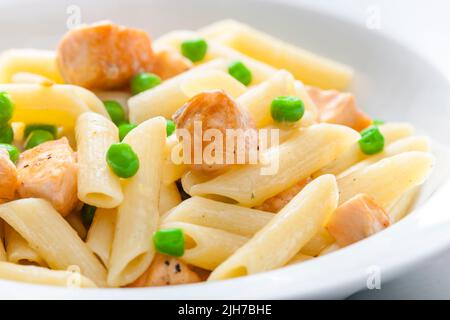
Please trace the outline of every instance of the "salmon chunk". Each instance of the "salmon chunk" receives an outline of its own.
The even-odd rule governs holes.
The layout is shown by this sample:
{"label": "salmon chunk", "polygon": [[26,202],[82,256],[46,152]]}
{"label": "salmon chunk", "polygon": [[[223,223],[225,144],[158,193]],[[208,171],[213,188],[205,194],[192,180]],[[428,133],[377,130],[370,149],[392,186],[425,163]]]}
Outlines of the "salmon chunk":
{"label": "salmon chunk", "polygon": [[323,90],[313,87],[306,87],[308,94],[316,105],[319,111],[319,121],[324,122],[344,125],[352,128],[357,131],[360,131],[366,128],[372,123],[372,119],[370,118],[357,107],[354,96],[349,93],[341,92],[334,90]]}
{"label": "salmon chunk", "polygon": [[16,167],[10,159],[8,151],[2,148],[0,151],[0,204],[9,201],[14,200],[18,183]]}
{"label": "salmon chunk", "polygon": [[42,198],[48,200],[61,215],[65,216],[71,212],[78,204],[77,191],[77,169],[76,156],[65,137],[58,140],[50,141],[39,145],[22,153],[17,166],[19,184],[18,191],[20,198]]}
{"label": "salmon chunk", "polygon": [[183,56],[177,51],[170,48],[162,48],[155,51],[155,60],[153,72],[158,75],[161,79],[165,80],[169,78],[173,77],[190,69],[193,65],[191,61]]}
{"label": "salmon chunk", "polygon": [[152,263],[148,269],[136,281],[129,285],[129,287],[136,287],[159,286],[171,285],[186,284],[200,282],[201,278],[184,263],[173,257],[159,254],[156,254]]}
{"label": "salmon chunk", "polygon": [[[227,94],[222,90],[209,90],[198,94],[193,97],[178,110],[173,117],[177,130],[177,135],[183,143],[183,150],[184,154],[189,153],[188,145],[191,147],[190,153],[191,157],[190,162],[192,170],[207,172],[211,172],[223,169],[232,164],[241,164],[248,163],[250,150],[256,150],[258,142],[256,127],[248,112],[237,104],[232,97]],[[215,136],[209,140],[204,136],[208,132],[220,132],[222,137],[220,145],[220,150],[215,148]],[[227,146],[227,135],[231,133],[242,134],[237,138],[229,137],[230,144]],[[194,163],[196,154],[200,154],[201,163]],[[203,140],[202,149],[196,148],[199,144],[194,141],[199,141]],[[183,140],[186,138],[185,133],[189,138],[187,143]],[[194,130],[197,122],[199,130]],[[227,157],[230,161],[226,163]],[[226,129],[235,129],[229,131]]]}
{"label": "salmon chunk", "polygon": [[58,65],[65,82],[91,89],[119,89],[124,88],[128,85],[131,78],[139,72],[153,71],[154,56],[151,39],[145,31],[137,29],[129,28],[107,22],[97,23],[97,24],[81,26],[70,31],[65,35],[59,44],[57,54]]}
{"label": "salmon chunk", "polygon": [[302,180],[297,183],[291,187],[272,197],[268,199],[260,205],[253,208],[260,210],[274,213],[278,212],[292,200],[312,179],[308,177],[308,178]]}
{"label": "salmon chunk", "polygon": [[365,194],[358,194],[338,207],[331,217],[326,227],[331,235],[335,238],[338,245],[342,247],[346,246],[364,239],[386,228],[390,225],[390,220],[384,209],[375,202],[372,198]]}

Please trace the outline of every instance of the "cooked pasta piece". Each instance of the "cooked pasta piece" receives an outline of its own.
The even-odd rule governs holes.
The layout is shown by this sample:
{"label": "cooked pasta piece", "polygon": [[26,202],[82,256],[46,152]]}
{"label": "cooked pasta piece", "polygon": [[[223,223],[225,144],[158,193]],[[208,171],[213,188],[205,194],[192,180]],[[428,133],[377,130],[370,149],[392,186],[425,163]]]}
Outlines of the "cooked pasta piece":
{"label": "cooked pasta piece", "polygon": [[95,283],[85,276],[71,271],[61,270],[51,270],[43,267],[33,266],[24,266],[6,262],[0,262],[0,279],[10,280],[36,284],[58,286],[72,288],[93,288],[97,287]]}
{"label": "cooked pasta piece", "polygon": [[7,261],[18,264],[30,265],[32,264],[42,266],[46,266],[45,261],[41,258],[37,252],[30,247],[25,239],[18,233],[8,225],[5,225],[5,244],[7,256]]}
{"label": "cooked pasta piece", "polygon": [[163,169],[163,175],[162,179],[164,184],[170,184],[178,180],[185,174],[188,169],[188,166],[182,162],[182,150],[183,146],[178,140],[176,134],[172,134],[171,136],[167,138],[164,152]]}
{"label": "cooked pasta piece", "polygon": [[[227,32],[227,36],[214,37],[214,26],[208,26],[209,31],[205,32],[208,40],[222,41],[227,45],[251,57],[280,69],[286,69],[292,73],[295,77],[309,85],[313,85],[326,89],[336,89],[340,90],[348,87],[353,76],[353,72],[349,67],[311,53],[270,36],[241,23],[234,22],[235,25]],[[222,29],[220,20],[218,23],[218,29]]]}
{"label": "cooked pasta piece", "polygon": [[398,199],[391,204],[393,205],[388,206],[386,210],[392,222],[395,223],[402,219],[411,209],[414,205],[417,197],[420,190],[420,185],[407,191]]}
{"label": "cooked pasta piece", "polygon": [[408,137],[393,142],[387,146],[383,152],[372,156],[367,157],[366,159],[357,163],[346,170],[338,176],[344,176],[354,171],[368,166],[382,159],[406,152],[413,151],[420,151],[425,152],[429,151],[429,142],[426,137],[416,136]]}
{"label": "cooked pasta piece", "polygon": [[56,56],[55,52],[43,50],[29,49],[12,49],[2,53],[0,57],[0,83],[11,83],[14,75],[20,72],[23,72],[35,74],[45,77],[56,83],[63,83],[63,80],[58,69],[56,61]]}
{"label": "cooked pasta piece", "polygon": [[[189,98],[183,90],[183,84],[191,81],[197,77],[204,83],[208,80],[202,75],[205,70],[226,70],[226,64],[225,60],[220,59],[212,61],[201,66],[197,67],[164,82],[160,85],[152,89],[143,92],[130,98],[128,102],[129,110],[129,118],[131,123],[138,124],[146,120],[156,116],[162,116],[168,119],[172,117],[173,113],[185,103]],[[212,87],[208,86],[206,89]]]}
{"label": "cooked pasta piece", "polygon": [[124,142],[130,145],[139,158],[140,167],[136,175],[124,181],[123,188],[124,200],[117,209],[117,217],[109,266],[108,281],[109,286],[121,286],[129,284],[137,279],[149,267],[154,255],[154,249],[150,239],[158,227],[159,215],[159,197],[162,173],[161,173],[164,149],[166,138],[166,122],[161,116],[146,121],[133,130],[125,137]]}
{"label": "cooked pasta piece", "polygon": [[213,270],[231,255],[239,248],[248,241],[247,237],[242,236],[218,229],[201,226],[182,222],[169,222],[161,224],[160,229],[180,228],[184,231],[186,244],[186,249],[183,256],[179,258],[186,263],[208,270]]}
{"label": "cooked pasta piece", "polygon": [[109,117],[101,101],[91,92],[83,88],[69,85],[53,85],[47,86],[39,84],[0,84],[0,91],[4,91],[9,93],[15,106],[12,121],[16,122],[33,123],[43,123],[52,124],[58,126],[63,126],[69,129],[74,129],[78,116],[85,112],[91,111],[99,113],[108,118]]}
{"label": "cooked pasta piece", "polygon": [[94,206],[102,208],[115,208],[122,202],[123,196],[119,178],[112,171],[109,167],[106,161],[106,154],[110,145],[119,142],[118,130],[114,123],[100,115],[92,112],[88,112],[79,116],[76,125],[77,155],[78,159],[78,172],[77,176],[78,190],[78,198],[85,203]]}
{"label": "cooked pasta piece", "polygon": [[309,260],[314,259],[314,256],[307,255],[302,253],[298,253],[286,264],[287,266],[290,265],[295,265]]}
{"label": "cooked pasta piece", "polygon": [[32,249],[33,249],[43,258],[50,268],[58,270],[66,270],[70,267],[75,266],[80,269],[81,274],[89,278],[99,286],[106,286],[106,272],[104,268],[93,253],[64,219],[47,201],[40,199],[21,199],[4,204],[0,206],[0,218],[4,219],[8,224],[24,238]]}
{"label": "cooked pasta piece", "polygon": [[11,79],[11,83],[22,84],[38,84],[46,86],[50,86],[54,84],[55,84],[52,80],[48,78],[41,75],[25,72],[18,72],[13,75]]}
{"label": "cooked pasta piece", "polygon": [[386,208],[394,201],[411,188],[422,184],[430,174],[434,163],[434,159],[432,155],[422,152],[417,152],[406,152],[381,160],[374,164],[360,169],[338,179],[338,183],[340,192],[340,202],[341,204],[348,200],[357,194],[364,193],[372,197],[378,205]]}
{"label": "cooked pasta piece", "polygon": [[224,279],[253,274],[274,269],[282,266],[289,262],[300,250],[317,232],[332,212],[336,209],[339,196],[335,177],[331,175],[325,175],[318,178],[309,184],[261,230],[251,239],[211,273],[207,281]]}
{"label": "cooked pasta piece", "polygon": [[[320,175],[329,173],[337,175],[341,173],[353,165],[362,160],[368,157],[361,150],[360,146],[356,143],[346,152],[341,155],[334,161],[318,171],[312,177],[316,177]],[[387,123],[379,127],[380,131],[384,137],[385,141],[385,145],[387,146],[393,142],[403,138],[408,137],[414,134],[414,128],[410,124],[406,123]]]}
{"label": "cooked pasta piece", "polygon": [[199,197],[193,197],[184,201],[169,212],[162,218],[162,223],[180,222],[218,229],[246,237],[251,237],[268,223],[274,216],[272,213],[247,208]]}
{"label": "cooked pasta piece", "polygon": [[109,265],[111,250],[114,234],[115,225],[117,212],[117,209],[109,209],[97,208],[94,217],[93,221],[89,229],[86,239],[86,243],[89,248],[96,254],[106,267],[110,266]]}
{"label": "cooked pasta piece", "polygon": [[192,186],[189,191],[191,195],[204,195],[213,194],[230,198],[238,202],[242,205],[252,207],[258,205],[299,181],[306,178],[335,159],[357,141],[359,134],[350,128],[338,125],[326,124],[319,124],[305,128],[289,140],[273,150],[269,150],[267,158],[270,162],[271,166],[276,169],[270,174],[261,174],[262,165],[247,166],[229,171],[209,181]]}

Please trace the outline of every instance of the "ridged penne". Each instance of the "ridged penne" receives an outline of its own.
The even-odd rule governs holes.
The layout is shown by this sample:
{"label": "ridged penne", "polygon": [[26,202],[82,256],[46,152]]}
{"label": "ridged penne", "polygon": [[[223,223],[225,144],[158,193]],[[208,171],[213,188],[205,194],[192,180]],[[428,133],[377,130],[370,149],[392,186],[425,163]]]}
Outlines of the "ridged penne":
{"label": "ridged penne", "polygon": [[128,134],[123,141],[131,146],[138,157],[140,166],[136,175],[124,181],[123,188],[124,200],[117,209],[117,216],[109,266],[108,284],[112,286],[120,286],[128,284],[137,279],[149,266],[154,255],[154,249],[150,239],[158,227],[159,215],[159,196],[161,183],[163,154],[166,138],[166,122],[161,116],[144,122]]}
{"label": "ridged penne", "polygon": [[266,158],[275,170],[270,174],[261,174],[262,165],[247,166],[235,169],[206,182],[195,185],[190,188],[190,195],[208,195],[212,194],[230,198],[245,206],[252,207],[260,204],[269,198],[288,188],[297,182],[309,176],[335,159],[358,140],[359,134],[350,128],[338,125],[326,124],[318,124],[303,129],[293,137],[278,147],[270,149]]}
{"label": "ridged penne", "polygon": [[224,261],[238,249],[248,241],[248,238],[218,229],[210,228],[182,222],[172,222],[168,223],[165,223],[160,226],[160,229],[181,228],[185,235],[187,244],[185,252],[181,259],[187,263],[208,270],[213,270]]}
{"label": "ridged penne", "polygon": [[96,254],[106,267],[108,267],[110,258],[111,250],[114,234],[115,225],[117,212],[117,209],[109,209],[97,208],[94,216],[93,221],[89,229],[86,239],[86,243],[91,250]]}
{"label": "ridged penne", "polygon": [[104,268],[93,253],[64,219],[47,201],[40,199],[20,199],[4,204],[0,206],[0,218],[4,219],[7,223],[25,239],[32,249],[34,249],[45,261],[50,268],[58,270],[67,270],[70,266],[75,266],[80,269],[81,273],[92,280],[99,286],[106,286],[106,272]]}
{"label": "ridged penne", "polygon": [[300,250],[317,232],[331,213],[336,209],[339,196],[335,177],[331,175],[325,175],[318,178],[309,184],[297,195],[262,229],[251,239],[211,273],[207,281],[224,279],[253,274],[274,269],[282,266],[289,262]]}
{"label": "ridged penne", "polygon": [[78,117],[75,130],[76,132],[78,167],[78,198],[85,203],[94,206],[102,208],[115,208],[123,201],[123,194],[119,178],[112,171],[109,167],[106,161],[106,154],[110,146],[115,143],[119,142],[118,128],[111,121],[100,115],[92,112],[87,112]]}

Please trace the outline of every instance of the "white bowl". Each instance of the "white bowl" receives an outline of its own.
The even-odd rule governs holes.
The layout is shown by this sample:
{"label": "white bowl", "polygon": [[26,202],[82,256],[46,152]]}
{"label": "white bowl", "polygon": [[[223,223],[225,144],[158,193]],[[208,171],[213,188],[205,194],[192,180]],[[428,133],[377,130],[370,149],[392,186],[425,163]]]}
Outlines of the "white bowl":
{"label": "white bowl", "polygon": [[[0,26],[1,33],[0,50],[16,47],[54,48],[59,37],[66,32],[67,6],[74,4],[80,6],[82,22],[92,22],[106,18],[122,24],[144,28],[154,36],[176,29],[195,29],[222,18],[233,18],[245,22],[295,44],[350,65],[357,71],[352,90],[356,95],[360,106],[376,118],[410,122],[437,141],[448,145],[450,136],[450,86],[446,79],[426,61],[394,40],[380,34],[329,15],[292,5],[282,4],[275,1],[233,0],[222,1],[200,0],[157,0],[149,1],[127,0],[120,4],[110,1],[87,1],[83,0],[55,1],[46,0],[34,1],[1,1],[0,8],[2,15]],[[438,161],[432,178],[424,189],[418,206],[413,213],[397,224],[366,240],[321,258],[270,272],[227,281],[204,284],[157,288],[72,290],[4,281],[0,281],[0,298],[157,299],[190,299],[205,298],[212,299],[277,298],[342,298],[366,287],[368,274],[374,266],[379,270],[383,281],[391,279],[438,253],[450,244],[450,209],[448,198],[450,194],[449,164],[445,148],[437,148]]]}

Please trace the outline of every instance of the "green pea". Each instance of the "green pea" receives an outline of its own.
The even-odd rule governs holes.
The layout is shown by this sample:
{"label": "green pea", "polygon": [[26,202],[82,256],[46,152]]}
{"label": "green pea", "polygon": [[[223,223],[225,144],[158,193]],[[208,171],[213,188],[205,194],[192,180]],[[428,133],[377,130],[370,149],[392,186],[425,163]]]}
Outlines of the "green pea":
{"label": "green pea", "polygon": [[243,84],[247,86],[251,83],[252,79],[252,74],[251,72],[242,62],[238,61],[234,61],[229,65],[228,70],[229,74],[239,81]]}
{"label": "green pea", "polygon": [[128,133],[132,130],[137,127],[137,125],[128,123],[123,123],[119,125],[119,137],[120,141],[122,141]]}
{"label": "green pea", "polygon": [[103,101],[104,105],[113,123],[114,123],[118,126],[123,123],[126,122],[126,117],[125,112],[121,104],[116,101]]}
{"label": "green pea", "polygon": [[181,51],[182,55],[189,59],[193,62],[197,62],[203,60],[206,54],[208,49],[208,45],[206,41],[205,40],[200,38],[195,38],[197,39],[192,39],[182,42],[181,47]]}
{"label": "green pea", "polygon": [[174,228],[172,229],[163,229],[158,231],[154,233],[153,238],[153,242],[156,249],[158,251],[161,253],[177,257],[183,256],[185,249],[185,243],[183,230],[178,228]]}
{"label": "green pea", "polygon": [[0,148],[2,148],[8,151],[9,155],[11,161],[15,163],[18,159],[20,154],[19,150],[13,145],[9,144],[2,144],[4,143],[0,144]]}
{"label": "green pea", "polygon": [[134,151],[132,150],[131,146],[125,143],[121,142],[121,143],[112,144],[107,152],[106,159],[109,166],[114,173],[118,176],[122,178],[128,178],[134,176],[137,172],[139,168],[139,161],[138,157]]}
{"label": "green pea", "polygon": [[91,226],[97,208],[95,206],[87,205],[89,204],[84,204],[81,211],[81,215],[82,221],[85,227],[88,228]]}
{"label": "green pea", "polygon": [[0,125],[4,125],[8,123],[8,121],[12,118],[14,107],[9,94],[6,92],[0,92]]}
{"label": "green pea", "polygon": [[174,122],[171,120],[166,120],[166,131],[167,137],[171,136],[175,131],[176,127]]}
{"label": "green pea", "polygon": [[55,140],[57,136],[57,127],[53,125],[47,124],[27,124],[24,130],[24,137],[27,138],[32,131],[39,130],[44,130],[50,132],[53,136]]}
{"label": "green pea", "polygon": [[45,130],[39,130],[39,129],[31,132],[25,142],[25,149],[30,149],[35,147],[45,142],[49,141],[54,140],[54,136],[49,132]]}
{"label": "green pea", "polygon": [[144,91],[148,90],[157,86],[162,82],[160,78],[157,75],[150,73],[143,72],[138,74],[132,78],[130,86],[131,88],[132,94],[135,95]]}
{"label": "green pea", "polygon": [[384,137],[381,133],[378,127],[373,126],[366,129],[361,132],[361,138],[359,141],[359,145],[362,152],[368,155],[372,155],[383,151],[385,142]]}
{"label": "green pea", "polygon": [[7,125],[0,126],[0,143],[11,144],[14,138],[14,132],[12,128],[9,124],[5,124]]}
{"label": "green pea", "polygon": [[303,117],[305,109],[304,104],[302,100],[296,97],[292,96],[279,96],[272,101],[271,108],[271,114],[273,119],[278,122],[295,122],[299,120]]}

